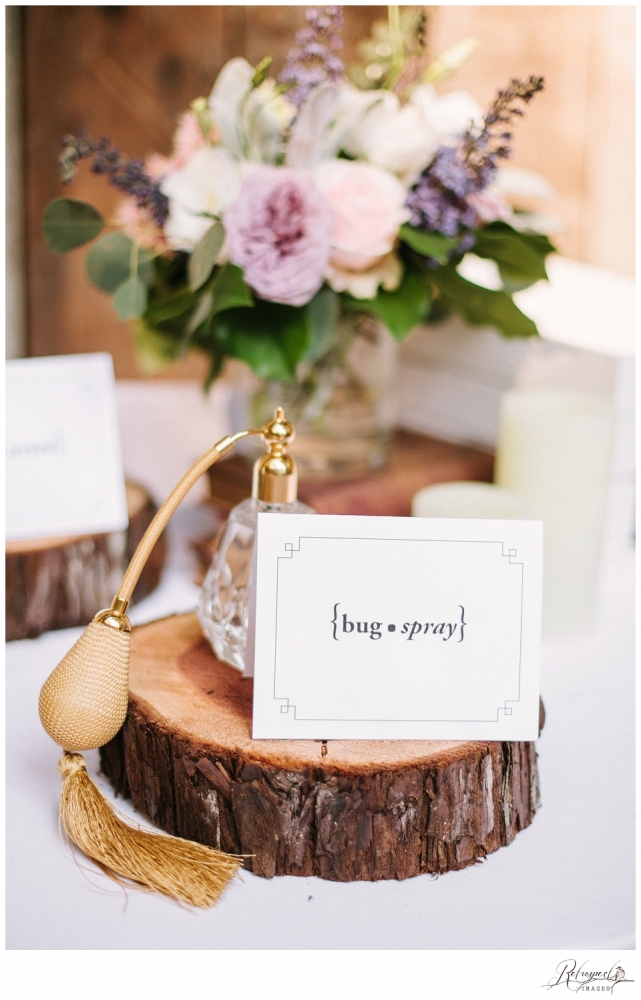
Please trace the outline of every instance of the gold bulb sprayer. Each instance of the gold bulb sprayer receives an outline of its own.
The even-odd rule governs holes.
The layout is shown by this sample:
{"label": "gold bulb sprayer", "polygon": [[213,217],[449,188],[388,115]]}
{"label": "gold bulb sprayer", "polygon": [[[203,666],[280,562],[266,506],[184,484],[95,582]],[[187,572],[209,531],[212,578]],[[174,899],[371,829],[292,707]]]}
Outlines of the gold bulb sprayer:
{"label": "gold bulb sprayer", "polygon": [[89,778],[81,751],[100,747],[116,736],[125,721],[128,705],[131,626],[126,612],[134,589],[151,552],[177,507],[203,473],[232,450],[238,441],[249,436],[262,436],[269,450],[254,464],[252,496],[268,503],[285,504],[297,499],[297,466],[287,451],[296,434],[280,407],[262,428],[245,430],[221,439],[190,468],[155,515],[133,556],[110,608],[98,613],[69,652],[50,675],[40,691],[39,708],[41,723],[53,740],[64,749],[58,767],[63,779],[60,807],[60,826],[65,835],[114,879],[162,893],[180,901],[203,907],[212,905],[242,864],[242,859],[187,840],[136,830],[120,819]]}

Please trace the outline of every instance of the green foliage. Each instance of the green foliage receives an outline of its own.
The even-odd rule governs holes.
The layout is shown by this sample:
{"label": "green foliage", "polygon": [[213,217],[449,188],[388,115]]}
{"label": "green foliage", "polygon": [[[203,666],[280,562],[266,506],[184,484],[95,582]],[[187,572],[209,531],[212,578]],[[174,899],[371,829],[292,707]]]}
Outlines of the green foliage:
{"label": "green foliage", "polygon": [[101,232],[105,225],[104,218],[89,204],[81,201],[65,198],[58,198],[48,204],[44,212],[43,227],[45,240],[50,249],[59,254],[66,253],[91,241]]}
{"label": "green foliage", "polygon": [[251,308],[254,304],[254,299],[251,291],[244,281],[242,270],[229,262],[218,272],[211,287],[213,309],[211,314],[216,314],[231,308],[246,306]]}
{"label": "green foliage", "polygon": [[179,356],[179,341],[175,338],[152,327],[143,319],[138,319],[133,326],[133,334],[137,357],[142,371],[146,374],[153,375],[173,364]]}
{"label": "green foliage", "polygon": [[189,289],[193,292],[200,288],[208,279],[217,261],[225,239],[225,231],[222,223],[216,221],[209,228],[196,246],[189,259],[188,268]]}
{"label": "green foliage", "polygon": [[310,338],[310,327],[307,308],[299,308],[256,299],[253,309],[245,307],[229,309],[216,315],[204,329],[211,338],[208,344],[200,343],[213,355],[217,352],[210,347],[221,348],[225,353],[246,362],[259,377],[269,380],[294,381],[297,366],[306,353]]}
{"label": "green foliage", "polygon": [[252,88],[256,88],[260,86],[268,76],[269,69],[273,61],[272,56],[264,56],[254,69],[254,74],[251,82]]}
{"label": "green foliage", "polygon": [[153,292],[145,313],[145,319],[152,327],[164,329],[164,332],[170,332],[180,336],[184,328],[185,321],[188,316],[196,307],[199,301],[199,297],[183,287],[165,296],[156,296]]}
{"label": "green foliage", "polygon": [[332,347],[336,340],[338,330],[339,300],[337,295],[329,287],[323,286],[306,307],[309,329],[309,342],[304,359],[313,362],[324,356]]}
{"label": "green foliage", "polygon": [[403,280],[397,289],[391,292],[380,291],[375,299],[367,300],[356,299],[350,296],[342,297],[346,306],[349,310],[370,312],[382,320],[397,340],[403,340],[419,322],[425,319],[429,310],[431,298],[429,284],[425,277],[415,269],[407,267]]}
{"label": "green foliage", "polygon": [[151,285],[154,279],[154,265],[148,253],[143,248],[136,248],[132,240],[121,232],[117,231],[108,234],[98,240],[88,253],[86,259],[86,270],[89,278],[95,286],[106,293],[113,294],[132,274],[137,274],[146,285]]}
{"label": "green foliage", "polygon": [[554,249],[547,238],[518,232],[505,223],[493,223],[478,232],[472,252],[479,256],[496,261],[506,290],[512,292],[528,286],[539,280],[548,280],[545,268],[545,257]]}
{"label": "green foliage", "polygon": [[444,306],[454,312],[458,313],[471,325],[496,327],[505,337],[526,337],[538,335],[536,325],[518,309],[508,293],[504,291],[493,291],[471,283],[459,275],[453,264],[430,272],[431,281],[437,288]]}
{"label": "green foliage", "polygon": [[423,256],[431,257],[444,265],[448,259],[448,254],[458,246],[459,240],[449,238],[436,233],[428,233],[414,228],[408,225],[403,225],[400,229],[400,239],[413,250]]}
{"label": "green foliage", "polygon": [[130,277],[118,287],[113,300],[113,304],[121,320],[127,320],[139,317],[144,313],[147,303],[147,287],[140,277],[136,274]]}

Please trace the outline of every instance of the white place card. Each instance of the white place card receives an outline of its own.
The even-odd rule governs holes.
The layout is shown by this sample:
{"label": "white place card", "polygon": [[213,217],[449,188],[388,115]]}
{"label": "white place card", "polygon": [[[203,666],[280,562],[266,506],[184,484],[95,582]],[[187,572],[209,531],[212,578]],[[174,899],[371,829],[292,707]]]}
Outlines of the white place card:
{"label": "white place card", "polygon": [[258,517],[256,568],[253,738],[328,739],[534,740],[538,736],[542,568],[542,524],[534,521],[411,518],[260,513]]}
{"label": "white place card", "polygon": [[11,541],[99,533],[126,529],[128,520],[115,395],[113,364],[110,354],[101,353],[11,360],[6,364],[6,538]]}

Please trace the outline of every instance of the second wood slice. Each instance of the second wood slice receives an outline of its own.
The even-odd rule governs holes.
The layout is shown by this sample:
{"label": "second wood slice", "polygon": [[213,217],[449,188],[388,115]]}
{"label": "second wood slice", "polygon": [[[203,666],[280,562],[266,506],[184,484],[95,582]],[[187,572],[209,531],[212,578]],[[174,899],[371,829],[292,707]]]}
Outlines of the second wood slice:
{"label": "second wood slice", "polygon": [[325,757],[319,741],[251,740],[252,682],[214,657],[193,613],[163,620],[133,629],[129,711],[123,730],[101,750],[102,769],[118,792],[131,798],[135,807],[167,832],[230,852],[251,855],[245,865],[259,875],[314,875],[338,881],[400,879],[424,873],[442,873],[471,865],[508,843],[531,822],[538,805],[538,783],[535,751],[533,742],[389,741],[329,741]]}
{"label": "second wood slice", "polygon": [[[6,641],[36,637],[46,631],[87,624],[99,610],[110,605],[128,563],[157,510],[147,491],[137,484],[126,483],[126,494],[129,523],[127,531],[69,537],[8,542],[6,548]],[[166,540],[161,536],[145,566],[134,592],[132,603],[136,603],[153,591],[159,582],[166,555]]]}

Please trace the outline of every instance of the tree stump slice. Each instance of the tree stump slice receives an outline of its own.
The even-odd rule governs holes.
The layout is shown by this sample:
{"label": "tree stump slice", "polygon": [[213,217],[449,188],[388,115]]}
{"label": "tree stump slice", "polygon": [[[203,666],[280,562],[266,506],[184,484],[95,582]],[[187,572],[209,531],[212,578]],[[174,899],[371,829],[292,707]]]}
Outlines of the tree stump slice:
{"label": "tree stump slice", "polygon": [[468,867],[506,844],[531,823],[539,802],[535,745],[531,742],[403,741],[329,741],[325,757],[319,741],[251,740],[252,681],[243,679],[235,669],[216,660],[193,613],[153,622],[133,629],[129,708],[126,722],[117,737],[101,749],[101,768],[118,794],[131,798],[133,806],[166,832],[230,852],[249,855],[244,866],[263,877],[279,875],[317,876],[336,881],[403,879],[423,873],[441,873]]}
{"label": "tree stump slice", "polygon": [[[136,484],[126,483],[126,489],[129,524],[127,531],[93,535],[6,542],[6,641],[36,637],[46,631],[87,624],[99,610],[110,605],[129,561],[157,509],[146,491]],[[133,603],[141,600],[155,589],[158,584],[166,556],[166,539],[161,538],[152,552],[133,594]]]}

